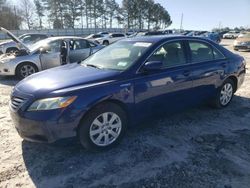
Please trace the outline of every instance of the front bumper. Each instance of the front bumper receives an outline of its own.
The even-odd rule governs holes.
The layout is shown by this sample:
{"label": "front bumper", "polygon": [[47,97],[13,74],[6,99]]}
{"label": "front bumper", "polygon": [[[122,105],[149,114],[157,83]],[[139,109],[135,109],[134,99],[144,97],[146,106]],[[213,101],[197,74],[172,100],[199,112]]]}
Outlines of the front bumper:
{"label": "front bumper", "polygon": [[[22,95],[21,96],[19,92],[17,96],[14,91],[11,96],[10,106],[9,104],[11,118],[12,118],[14,125],[19,135],[24,139],[30,141],[48,143],[54,142],[57,140],[76,136],[77,132],[77,128],[81,119],[82,115],[84,114],[82,111],[78,110],[72,105],[64,109],[60,109],[43,111],[27,111],[27,109],[31,104],[34,100],[32,96]],[[18,101],[23,101],[21,102],[18,105]]]}
{"label": "front bumper", "polygon": [[77,121],[68,123],[59,123],[56,121],[37,121],[23,117],[22,117],[15,112],[14,111],[10,110],[10,112],[13,122],[18,133],[23,139],[30,141],[36,142],[51,143],[63,138],[67,138],[76,136],[76,128],[78,124],[78,122]]}
{"label": "front bumper", "polygon": [[15,75],[15,70],[13,70],[14,68],[8,63],[1,63],[0,61],[0,75],[7,76]]}

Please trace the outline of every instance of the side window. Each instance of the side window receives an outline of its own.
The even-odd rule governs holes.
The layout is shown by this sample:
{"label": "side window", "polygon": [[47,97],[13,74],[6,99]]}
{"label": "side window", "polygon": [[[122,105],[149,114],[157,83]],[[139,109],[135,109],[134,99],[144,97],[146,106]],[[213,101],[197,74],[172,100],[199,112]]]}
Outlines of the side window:
{"label": "side window", "polygon": [[210,61],[214,59],[213,51],[212,49],[209,45],[199,42],[189,42],[189,44],[191,52],[192,62],[199,62]]}
{"label": "side window", "polygon": [[62,41],[53,41],[49,43],[47,47],[47,52],[50,53],[56,53],[61,51]]}
{"label": "side window", "polygon": [[183,47],[181,42],[171,42],[173,43],[168,43],[159,48],[148,60],[149,61],[161,61],[163,64],[163,68],[172,67],[180,65],[186,64],[186,59],[184,53]]}
{"label": "side window", "polygon": [[70,44],[70,49],[73,50],[79,50],[89,48],[89,43],[85,40],[73,40],[75,41],[71,41]]}

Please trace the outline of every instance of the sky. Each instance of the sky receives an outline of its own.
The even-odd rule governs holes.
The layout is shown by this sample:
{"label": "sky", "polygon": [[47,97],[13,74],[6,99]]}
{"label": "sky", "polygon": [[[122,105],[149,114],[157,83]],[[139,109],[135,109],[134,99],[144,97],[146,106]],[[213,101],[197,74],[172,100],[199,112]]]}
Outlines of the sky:
{"label": "sky", "polygon": [[[210,30],[220,25],[223,27],[227,27],[227,26],[232,28],[242,26],[246,27],[250,27],[250,0],[154,0],[161,4],[169,13],[173,22],[173,24],[168,28],[173,28],[180,29],[181,16],[183,12],[183,29],[198,30]],[[117,0],[118,4],[122,2],[122,0]]]}
{"label": "sky", "polygon": [[[174,28],[179,30],[180,26],[181,20],[181,16],[183,13],[183,29],[198,30],[210,30],[216,27],[228,27],[233,28],[242,26],[250,28],[250,0],[155,0],[155,2],[159,3],[167,9],[170,15],[173,22],[169,28],[172,29]],[[11,2],[18,5],[18,0],[8,0]],[[121,5],[122,0],[115,0]]]}

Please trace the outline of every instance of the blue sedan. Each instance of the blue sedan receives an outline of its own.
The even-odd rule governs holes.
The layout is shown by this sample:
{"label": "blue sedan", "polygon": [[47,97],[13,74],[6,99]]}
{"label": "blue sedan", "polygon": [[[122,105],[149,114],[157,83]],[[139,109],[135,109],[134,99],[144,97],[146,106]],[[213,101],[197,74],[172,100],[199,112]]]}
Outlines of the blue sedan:
{"label": "blue sedan", "polygon": [[12,118],[19,135],[26,140],[40,142],[53,142],[59,139],[77,136],[84,147],[88,149],[97,150],[111,147],[120,141],[124,134],[128,125],[134,125],[147,117],[172,112],[181,108],[206,102],[211,102],[216,108],[224,108],[230,103],[236,90],[243,84],[246,68],[246,64],[244,59],[210,40],[196,37],[178,36],[155,36],[124,39],[101,50],[79,64],[71,64],[37,73],[28,77],[17,84],[11,94],[10,109]]}

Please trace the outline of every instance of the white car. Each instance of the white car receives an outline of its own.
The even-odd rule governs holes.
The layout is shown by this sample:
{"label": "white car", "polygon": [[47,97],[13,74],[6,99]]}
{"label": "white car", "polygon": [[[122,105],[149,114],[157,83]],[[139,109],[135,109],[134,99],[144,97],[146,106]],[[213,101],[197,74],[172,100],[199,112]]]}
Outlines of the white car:
{"label": "white car", "polygon": [[223,35],[223,38],[226,39],[236,39],[240,34],[241,33],[234,31],[230,31],[232,32],[229,32]]}
{"label": "white car", "polygon": [[95,41],[99,43],[100,44],[102,44],[106,46],[115,42],[122,39],[126,38],[126,35],[121,33],[112,33],[107,36],[100,38],[96,39]]}

